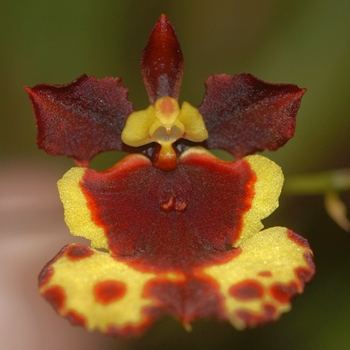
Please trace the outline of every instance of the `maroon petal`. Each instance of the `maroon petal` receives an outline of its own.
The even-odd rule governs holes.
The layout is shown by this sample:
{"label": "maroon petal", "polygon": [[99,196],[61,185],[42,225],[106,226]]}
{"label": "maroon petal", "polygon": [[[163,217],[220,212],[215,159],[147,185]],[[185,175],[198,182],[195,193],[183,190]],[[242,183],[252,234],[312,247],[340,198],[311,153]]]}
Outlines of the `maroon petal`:
{"label": "maroon petal", "polygon": [[284,145],[294,135],[296,114],[300,105],[301,99],[306,90],[291,84],[270,84],[256,78],[249,74],[230,76],[224,74],[220,75],[212,75],[205,81],[206,91],[203,102],[198,108],[204,119],[209,135],[205,143],[208,148],[220,148],[228,151],[238,158],[266,149],[275,150]]}
{"label": "maroon petal", "polygon": [[143,52],[141,60],[141,64],[143,79],[151,104],[153,104],[157,99],[165,96],[169,96],[178,99],[181,82],[184,69],[184,63],[181,48],[174,29],[172,25],[166,16],[162,15],[154,27],[149,39],[148,43]]}
{"label": "maroon petal", "polygon": [[49,154],[54,156],[63,155],[74,158],[78,165],[87,166],[93,156],[104,151],[122,149],[121,133],[124,127],[127,116],[134,111],[131,102],[127,99],[128,89],[123,87],[121,78],[106,78],[98,80],[92,76],[83,75],[71,83],[63,85],[56,85],[40,84],[32,88],[25,87],[31,100],[36,117],[37,131],[37,145]]}

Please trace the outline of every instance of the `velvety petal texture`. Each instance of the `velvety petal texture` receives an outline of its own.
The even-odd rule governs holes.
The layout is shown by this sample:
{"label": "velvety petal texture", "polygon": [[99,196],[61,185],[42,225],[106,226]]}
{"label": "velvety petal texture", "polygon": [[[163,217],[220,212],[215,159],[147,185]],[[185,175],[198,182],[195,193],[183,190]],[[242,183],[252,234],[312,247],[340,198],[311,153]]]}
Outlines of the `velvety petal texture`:
{"label": "velvety petal texture", "polygon": [[[108,249],[116,256],[140,268],[155,271],[187,272],[230,254],[225,245],[237,246],[262,228],[261,220],[273,212],[278,205],[278,197],[282,187],[283,177],[281,170],[276,164],[264,157],[252,156],[240,161],[232,162],[220,161],[201,147],[190,149],[181,156],[178,168],[172,173],[163,172],[154,167],[148,159],[139,155],[130,155],[108,171],[100,172],[90,169],[72,168],[59,183],[60,196],[64,205],[66,221],[72,234],[91,239],[93,247]],[[183,258],[177,258],[180,251]]]}
{"label": "velvety petal texture", "polygon": [[108,249],[111,254],[76,245],[67,246],[45,267],[40,276],[40,291],[60,315],[91,330],[96,328],[109,335],[137,335],[156,318],[164,314],[172,314],[189,329],[192,321],[199,318],[213,318],[230,321],[237,328],[253,327],[275,319],[290,308],[289,301],[294,295],[303,291],[304,283],[314,275],[312,256],[306,240],[284,228],[274,228],[258,233],[262,226],[261,221],[275,209],[283,180],[282,172],[276,164],[264,157],[250,156],[235,162],[221,161],[198,146],[190,149],[181,156],[179,168],[171,173],[163,172],[153,167],[148,159],[140,155],[131,155],[109,170],[102,172],[81,168],[72,168],[59,183],[60,196],[64,205],[66,221],[72,233],[91,239],[93,247]]}
{"label": "velvety petal texture", "polygon": [[173,26],[165,15],[162,15],[156,24],[149,38],[148,43],[143,52],[141,59],[141,64],[143,80],[146,87],[149,98],[151,104],[154,104],[156,100],[162,97],[169,96],[178,99],[184,68],[184,63],[182,51]]}
{"label": "velvety petal texture", "polygon": [[32,88],[25,88],[28,93],[32,103],[36,118],[37,130],[37,145],[49,154],[54,156],[63,155],[74,158],[78,165],[87,166],[93,156],[101,152],[111,150],[122,150],[121,133],[125,125],[126,118],[134,111],[131,102],[127,99],[128,89],[123,87],[121,79],[117,78],[111,78],[97,79],[92,76],[83,75],[67,85],[56,85],[40,84]]}
{"label": "velvety petal texture", "polygon": [[300,105],[301,99],[306,90],[291,84],[273,84],[262,81],[249,74],[236,75],[232,77],[228,75],[223,74],[219,75],[212,75],[205,81],[206,91],[203,102],[198,108],[204,120],[210,137],[205,141],[206,148],[218,148],[227,150],[238,159],[250,154],[267,149],[273,151],[284,145],[294,135],[296,115]]}

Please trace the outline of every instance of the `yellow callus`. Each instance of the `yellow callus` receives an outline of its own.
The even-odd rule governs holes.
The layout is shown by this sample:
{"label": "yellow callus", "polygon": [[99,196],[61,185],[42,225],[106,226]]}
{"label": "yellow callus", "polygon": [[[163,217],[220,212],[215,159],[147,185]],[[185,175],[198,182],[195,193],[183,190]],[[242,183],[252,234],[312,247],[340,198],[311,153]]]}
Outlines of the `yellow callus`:
{"label": "yellow callus", "polygon": [[198,109],[186,102],[183,103],[181,109],[176,99],[167,96],[157,100],[154,105],[150,105],[147,109],[132,113],[128,118],[124,129],[121,136],[123,142],[129,146],[138,147],[155,141],[161,145],[161,150],[155,163],[156,166],[165,171],[171,171],[175,169],[177,165],[176,153],[171,145],[181,137],[196,142],[203,142],[208,136],[203,118]]}

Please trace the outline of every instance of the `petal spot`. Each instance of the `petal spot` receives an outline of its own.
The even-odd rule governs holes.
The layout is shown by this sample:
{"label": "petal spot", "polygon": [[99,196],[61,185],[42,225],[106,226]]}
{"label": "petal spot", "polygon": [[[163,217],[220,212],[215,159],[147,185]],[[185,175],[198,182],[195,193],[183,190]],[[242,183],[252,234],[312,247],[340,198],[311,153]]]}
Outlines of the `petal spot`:
{"label": "petal spot", "polygon": [[247,301],[247,300],[260,299],[264,294],[264,290],[263,286],[259,283],[253,280],[248,280],[241,282],[231,287],[229,291],[230,295],[237,299]]}
{"label": "petal spot", "polygon": [[315,273],[315,265],[314,263],[312,254],[309,252],[305,252],[304,254],[304,258],[308,264],[309,265],[308,269],[307,267],[299,267],[295,269],[295,273],[299,280],[304,284],[310,282]]}
{"label": "petal spot", "polygon": [[66,251],[66,255],[69,260],[74,260],[72,261],[78,260],[89,257],[95,253],[89,248],[83,245],[70,245],[72,246],[68,246]]}
{"label": "petal spot", "polygon": [[258,276],[265,277],[272,277],[272,273],[269,271],[262,271],[258,273]]}
{"label": "petal spot", "polygon": [[83,316],[72,310],[69,310],[66,315],[65,318],[69,321],[71,325],[75,326],[79,326],[86,327],[86,318]]}
{"label": "petal spot", "polygon": [[52,266],[48,265],[43,268],[38,277],[39,284],[39,288],[43,287],[44,285],[48,284],[54,272],[54,270]]}
{"label": "petal spot", "polygon": [[263,307],[263,313],[261,314],[255,314],[251,312],[245,310],[241,310],[237,311],[237,314],[240,319],[244,322],[247,327],[254,327],[258,325],[263,325],[270,321],[274,320],[276,316],[277,311],[275,307],[275,306],[268,304],[264,304]]}
{"label": "petal spot", "polygon": [[277,283],[272,286],[270,290],[272,295],[276,300],[282,304],[287,304],[298,292],[298,287],[296,283],[294,282],[290,282],[289,284],[285,284]]}
{"label": "petal spot", "polygon": [[58,313],[64,308],[66,296],[64,290],[59,286],[52,286],[45,290],[42,295],[51,305],[55,310]]}
{"label": "petal spot", "polygon": [[310,246],[307,240],[303,237],[297,234],[291,230],[288,230],[288,237],[294,242],[300,246],[306,248],[310,249]]}
{"label": "petal spot", "polygon": [[94,289],[94,293],[96,301],[106,305],[112,302],[116,301],[120,299],[124,296],[126,291],[126,287],[123,283],[115,281],[105,281],[97,284]]}

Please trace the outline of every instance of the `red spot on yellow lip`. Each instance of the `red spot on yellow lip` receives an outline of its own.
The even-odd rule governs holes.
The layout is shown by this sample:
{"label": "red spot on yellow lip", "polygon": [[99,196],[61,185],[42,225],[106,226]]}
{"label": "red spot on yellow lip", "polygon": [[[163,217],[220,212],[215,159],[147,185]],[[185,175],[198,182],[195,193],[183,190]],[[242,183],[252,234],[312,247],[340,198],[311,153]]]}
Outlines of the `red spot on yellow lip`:
{"label": "red spot on yellow lip", "polygon": [[123,283],[115,281],[105,281],[97,284],[94,289],[95,300],[103,304],[108,304],[112,302],[116,301],[120,299],[124,296],[126,291],[126,287]]}
{"label": "red spot on yellow lip", "polygon": [[38,277],[39,284],[39,288],[40,288],[47,284],[50,280],[54,272],[54,270],[52,266],[52,264],[56,262],[59,258],[65,254],[66,249],[68,246],[68,245],[61,249],[61,250],[53,259],[46,264],[40,273]]}
{"label": "red spot on yellow lip", "polygon": [[263,314],[255,314],[251,312],[245,310],[241,310],[237,311],[237,316],[249,327],[254,327],[258,325],[262,325],[266,323],[275,319],[275,316],[277,311],[275,307],[276,306],[274,306],[270,304],[264,304],[263,307]]}
{"label": "red spot on yellow lip", "polygon": [[51,305],[55,310],[58,314],[64,307],[66,297],[63,289],[59,286],[52,286],[45,290],[42,295]]}
{"label": "red spot on yellow lip", "polygon": [[86,318],[83,316],[72,310],[69,310],[66,315],[65,318],[69,321],[71,325],[75,326],[79,326],[86,327]]}
{"label": "red spot on yellow lip", "polygon": [[40,288],[47,284],[50,280],[54,272],[54,270],[52,266],[45,266],[40,273],[38,278],[39,282],[39,288]]}
{"label": "red spot on yellow lip", "polygon": [[309,252],[305,252],[304,254],[304,258],[308,264],[310,266],[308,267],[300,267],[295,269],[295,273],[300,281],[303,283],[307,283],[310,282],[315,272],[315,265],[314,263],[312,254]]}
{"label": "red spot on yellow lip", "polygon": [[288,237],[294,242],[302,247],[307,248],[308,248],[309,250],[310,246],[307,240],[303,237],[297,234],[291,230],[288,230]]}
{"label": "red spot on yellow lip", "polygon": [[262,271],[258,273],[259,276],[266,277],[272,277],[272,273],[269,271]]}
{"label": "red spot on yellow lip", "polygon": [[253,280],[246,280],[235,285],[230,288],[229,293],[235,298],[241,300],[248,301],[246,300],[261,299],[264,294],[264,290],[263,286],[259,283]]}
{"label": "red spot on yellow lip", "polygon": [[89,248],[85,246],[81,245],[72,245],[68,247],[66,251],[66,255],[69,260],[78,260],[89,257],[90,256],[94,254],[94,252]]}
{"label": "red spot on yellow lip", "polygon": [[292,281],[288,284],[277,283],[272,286],[270,290],[271,290],[271,295],[278,301],[282,304],[287,304],[298,292],[298,287],[296,283]]}

